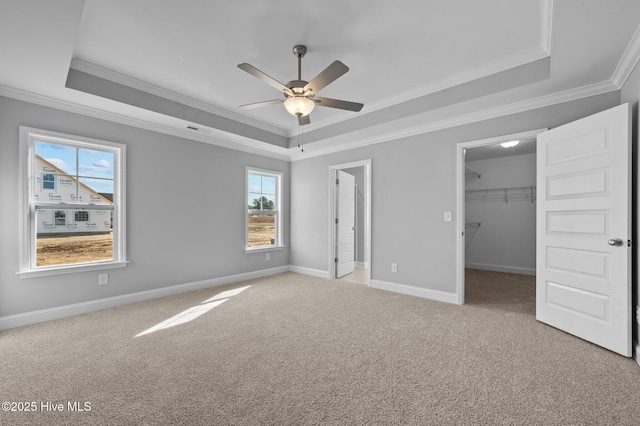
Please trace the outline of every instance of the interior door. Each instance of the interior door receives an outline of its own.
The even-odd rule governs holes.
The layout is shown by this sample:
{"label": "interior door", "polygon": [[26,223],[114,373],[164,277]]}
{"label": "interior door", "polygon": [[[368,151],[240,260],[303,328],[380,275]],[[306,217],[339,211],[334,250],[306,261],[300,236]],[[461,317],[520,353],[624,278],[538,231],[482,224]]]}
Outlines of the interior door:
{"label": "interior door", "polygon": [[596,344],[626,356],[631,356],[631,230],[630,107],[625,104],[540,134],[537,140],[537,242],[536,319]]}
{"label": "interior door", "polygon": [[338,221],[337,225],[336,246],[336,279],[354,271],[354,250],[355,202],[354,192],[355,184],[355,177],[338,169],[337,172],[337,217]]}

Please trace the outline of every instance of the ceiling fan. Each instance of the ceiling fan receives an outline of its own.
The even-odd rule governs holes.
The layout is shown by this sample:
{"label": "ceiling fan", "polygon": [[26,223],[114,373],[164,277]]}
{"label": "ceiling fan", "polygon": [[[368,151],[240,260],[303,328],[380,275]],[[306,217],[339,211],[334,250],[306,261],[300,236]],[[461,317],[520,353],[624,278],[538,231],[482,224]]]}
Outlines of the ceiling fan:
{"label": "ceiling fan", "polygon": [[284,98],[259,102],[239,106],[243,109],[252,109],[282,103],[287,111],[298,118],[299,125],[305,125],[310,123],[309,115],[316,105],[358,112],[362,109],[363,104],[359,103],[315,96],[319,91],[347,72],[349,68],[341,62],[336,60],[309,82],[302,80],[301,75],[301,61],[307,51],[306,47],[302,45],[295,45],[292,52],[298,59],[298,79],[290,81],[285,84],[281,83],[249,64],[245,63],[239,64],[238,67],[269,85],[284,93]]}

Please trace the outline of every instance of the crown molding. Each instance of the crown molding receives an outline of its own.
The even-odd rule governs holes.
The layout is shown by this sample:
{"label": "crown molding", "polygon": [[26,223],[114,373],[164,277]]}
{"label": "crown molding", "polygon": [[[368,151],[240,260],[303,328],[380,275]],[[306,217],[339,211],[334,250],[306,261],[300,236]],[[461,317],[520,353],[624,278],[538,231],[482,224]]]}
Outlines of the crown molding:
{"label": "crown molding", "polygon": [[552,50],[553,30],[555,26],[555,0],[542,0],[541,9],[541,48],[550,55]]}
{"label": "crown molding", "polygon": [[640,59],[640,25],[636,30],[620,60],[611,78],[611,80],[619,90],[623,86]]}
{"label": "crown molding", "polygon": [[[435,83],[411,90],[377,103],[364,106],[367,113],[383,109],[424,96],[479,79],[542,59],[550,56],[552,48],[553,32],[555,20],[555,0],[542,0],[541,5],[540,34],[540,46],[534,47],[530,49],[496,61],[450,76]],[[326,126],[334,125],[352,118],[343,116],[328,119],[310,124],[305,127],[310,132]],[[297,134],[297,129],[293,129],[288,132],[288,138],[294,138]]]}
{"label": "crown molding", "polygon": [[351,135],[349,142],[336,143],[335,138],[309,144],[304,152],[299,152],[296,147],[288,148],[277,147],[237,135],[206,128],[206,134],[193,132],[183,128],[177,128],[119,114],[10,87],[0,85],[0,95],[19,100],[135,127],[235,150],[287,161],[297,161],[417,135],[523,112],[620,90],[611,80],[600,83],[569,90],[449,118],[416,126],[407,127],[399,130],[380,133],[373,136],[364,136],[359,138],[357,132]]}
{"label": "crown molding", "polygon": [[288,136],[288,132],[283,129],[245,116],[196,98],[190,97],[132,77],[112,70],[79,58],[74,58],[71,63],[70,68],[119,84],[195,108],[253,127],[286,137]]}
{"label": "crown molding", "polygon": [[[297,161],[362,147],[446,129],[533,110],[603,94],[619,90],[611,80],[595,84],[513,103],[453,117],[416,126],[408,127],[395,131],[383,132],[370,137],[357,138],[357,133],[350,134],[349,142],[340,142],[333,138],[311,144],[306,147],[305,152],[291,152],[291,161]],[[327,145],[324,147],[316,148],[320,145]]]}
{"label": "crown molding", "polygon": [[[365,112],[370,113],[419,98],[480,79],[548,57],[549,54],[544,47],[538,46],[526,51],[520,52],[507,58],[496,61],[456,74],[449,76],[434,83],[417,88],[386,99],[377,103],[365,105]],[[309,124],[305,128],[310,132],[325,127],[337,124],[341,122],[350,120],[351,117],[340,116]],[[288,132],[288,137],[293,139],[297,134],[298,129],[293,129]]]}
{"label": "crown molding", "polygon": [[182,126],[178,128],[142,119],[135,118],[72,102],[30,92],[0,84],[0,95],[17,100],[104,120],[156,132],[210,144],[221,147],[263,156],[286,161],[290,161],[289,149],[275,146],[248,138],[199,125],[196,126],[204,131],[199,134]]}

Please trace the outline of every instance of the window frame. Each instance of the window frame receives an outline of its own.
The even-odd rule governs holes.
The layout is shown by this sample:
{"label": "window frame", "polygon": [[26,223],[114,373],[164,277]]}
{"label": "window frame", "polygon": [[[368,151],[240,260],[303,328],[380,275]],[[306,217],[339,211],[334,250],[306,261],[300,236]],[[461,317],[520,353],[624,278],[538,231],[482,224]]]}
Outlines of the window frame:
{"label": "window frame", "polygon": [[[244,224],[245,234],[244,244],[246,253],[284,249],[282,224],[283,222],[282,199],[282,182],[284,174],[280,172],[252,167],[245,167],[245,180],[244,203],[245,219]],[[275,204],[274,209],[276,213],[275,228],[275,244],[266,246],[259,246],[249,247],[249,233],[248,224],[249,218],[248,199],[250,191],[249,184],[249,174],[276,178],[276,185]]]}
{"label": "window frame", "polygon": [[[23,126],[19,126],[19,194],[20,198],[19,213],[19,269],[17,273],[21,278],[25,278],[72,273],[124,267],[128,264],[126,256],[126,180],[125,171],[126,145],[119,143]],[[109,210],[113,211],[113,256],[111,260],[107,260],[73,264],[35,266],[37,237],[36,214],[36,204],[47,204],[33,198],[36,183],[35,174],[35,141],[43,141],[73,146],[80,148],[95,149],[112,153],[114,157],[114,182],[113,207]],[[101,209],[99,205],[83,204],[52,204],[47,209],[55,208],[60,209],[64,206],[66,211],[78,208]]]}

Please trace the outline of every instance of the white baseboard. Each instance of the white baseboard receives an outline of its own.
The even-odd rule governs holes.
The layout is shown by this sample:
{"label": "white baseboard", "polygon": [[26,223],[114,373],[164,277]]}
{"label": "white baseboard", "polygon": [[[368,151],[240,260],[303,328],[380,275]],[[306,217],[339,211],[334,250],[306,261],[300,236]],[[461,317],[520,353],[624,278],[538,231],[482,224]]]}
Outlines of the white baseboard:
{"label": "white baseboard", "polygon": [[376,280],[371,280],[370,286],[374,288],[419,297],[453,304],[457,304],[457,295],[454,293],[450,293],[406,285]]}
{"label": "white baseboard", "polygon": [[355,262],[355,267],[363,269],[368,269],[369,265],[369,263],[367,262]]}
{"label": "white baseboard", "polygon": [[7,316],[0,317],[0,330],[4,330],[17,327],[60,318],[86,313],[156,298],[163,297],[190,291],[219,286],[236,282],[282,273],[289,271],[289,266],[282,266],[273,268],[199,281],[117,296],[57,307]]}
{"label": "white baseboard", "polygon": [[535,268],[529,268],[517,267],[502,265],[498,265],[478,263],[466,262],[465,264],[465,268],[484,270],[499,272],[503,272],[510,273],[535,276],[536,272]]}
{"label": "white baseboard", "polygon": [[294,272],[315,277],[329,279],[329,272],[300,266],[290,265],[288,271]]}
{"label": "white baseboard", "polygon": [[640,344],[636,343],[635,344],[634,358],[640,367]]}

